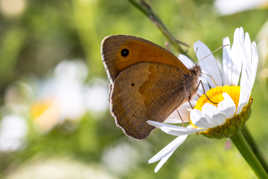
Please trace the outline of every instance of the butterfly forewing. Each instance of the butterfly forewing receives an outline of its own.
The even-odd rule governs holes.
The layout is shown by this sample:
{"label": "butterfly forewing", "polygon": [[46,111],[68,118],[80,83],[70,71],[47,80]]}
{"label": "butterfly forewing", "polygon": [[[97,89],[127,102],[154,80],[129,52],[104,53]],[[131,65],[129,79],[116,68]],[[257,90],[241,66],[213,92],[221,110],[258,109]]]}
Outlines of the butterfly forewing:
{"label": "butterfly forewing", "polygon": [[106,71],[112,83],[118,74],[125,69],[130,66],[137,63],[142,62],[154,62],[164,64],[168,64],[174,66],[178,68],[185,73],[189,73],[189,70],[178,60],[179,59],[167,50],[151,42],[137,37],[125,35],[114,35],[105,38],[102,43],[102,51],[103,61],[106,67]]}

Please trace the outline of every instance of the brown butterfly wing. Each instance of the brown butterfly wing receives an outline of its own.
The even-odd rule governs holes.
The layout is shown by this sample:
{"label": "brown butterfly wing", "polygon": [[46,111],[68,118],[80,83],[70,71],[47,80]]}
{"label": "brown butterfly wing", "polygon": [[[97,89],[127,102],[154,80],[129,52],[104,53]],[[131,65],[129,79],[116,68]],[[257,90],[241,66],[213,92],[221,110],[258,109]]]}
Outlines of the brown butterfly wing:
{"label": "brown butterfly wing", "polygon": [[[170,65],[158,63],[138,63],[122,71],[117,77],[114,82],[111,98],[111,110],[118,124],[125,132],[128,135],[138,139],[142,139],[148,136],[153,127],[147,124],[146,121],[150,120],[162,122],[179,106],[187,99],[188,92],[186,92],[185,85],[185,74],[180,70]],[[188,78],[188,83],[194,83],[194,79]]]}
{"label": "brown butterfly wing", "polygon": [[[105,38],[102,43],[102,49],[103,63],[105,64],[107,73],[112,83],[118,74],[125,69],[131,65],[141,62],[154,62],[164,64],[168,64],[172,66],[178,67],[179,69],[185,73],[189,73],[189,70],[178,60],[179,59],[167,50],[149,41],[136,37],[125,35],[114,35]],[[129,54],[125,55],[126,56],[122,55],[122,50],[127,50]]]}

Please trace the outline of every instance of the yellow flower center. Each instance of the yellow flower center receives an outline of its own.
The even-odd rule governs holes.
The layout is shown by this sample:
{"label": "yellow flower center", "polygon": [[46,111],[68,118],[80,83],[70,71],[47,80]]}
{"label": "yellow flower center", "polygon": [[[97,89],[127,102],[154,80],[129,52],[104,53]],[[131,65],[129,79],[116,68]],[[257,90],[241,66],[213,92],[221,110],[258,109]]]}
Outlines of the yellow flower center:
{"label": "yellow flower center", "polygon": [[195,107],[194,108],[199,110],[201,111],[204,104],[209,103],[215,106],[217,106],[224,98],[222,94],[225,93],[226,93],[231,97],[235,104],[237,109],[238,106],[240,94],[240,86],[218,86],[207,91],[205,95],[204,93],[198,100]]}

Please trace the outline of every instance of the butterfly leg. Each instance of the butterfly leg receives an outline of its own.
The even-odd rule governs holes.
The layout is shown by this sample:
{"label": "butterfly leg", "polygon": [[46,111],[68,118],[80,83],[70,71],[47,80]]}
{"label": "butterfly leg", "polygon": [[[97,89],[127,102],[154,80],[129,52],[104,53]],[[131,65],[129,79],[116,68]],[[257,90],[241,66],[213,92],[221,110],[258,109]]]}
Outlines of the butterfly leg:
{"label": "butterfly leg", "polygon": [[188,100],[187,100],[191,108],[193,109],[193,106],[190,101],[192,96],[191,92],[187,91],[187,90],[184,85],[184,90],[187,97],[188,95]]}
{"label": "butterfly leg", "polygon": [[192,106],[190,99],[191,101],[191,96],[189,96],[188,101],[189,104],[192,109],[193,109],[193,104]]}
{"label": "butterfly leg", "polygon": [[181,121],[184,122],[184,121],[179,111],[180,110],[176,110],[179,116]]}
{"label": "butterfly leg", "polygon": [[203,93],[211,103],[215,104],[219,104],[215,102],[210,99],[207,95],[205,90],[204,85],[201,79],[198,84],[197,88],[197,90],[200,84],[203,90]]}

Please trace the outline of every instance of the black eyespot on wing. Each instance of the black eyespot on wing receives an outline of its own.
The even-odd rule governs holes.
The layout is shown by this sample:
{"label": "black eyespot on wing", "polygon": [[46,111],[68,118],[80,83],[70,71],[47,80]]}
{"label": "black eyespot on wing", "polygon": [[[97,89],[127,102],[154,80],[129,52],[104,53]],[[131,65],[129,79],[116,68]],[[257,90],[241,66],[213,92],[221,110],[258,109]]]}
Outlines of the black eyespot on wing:
{"label": "black eyespot on wing", "polygon": [[129,54],[129,50],[125,48],[126,49],[122,49],[121,51],[121,55],[124,57],[127,57]]}
{"label": "black eyespot on wing", "polygon": [[134,87],[136,85],[133,83],[131,83],[131,86]]}

